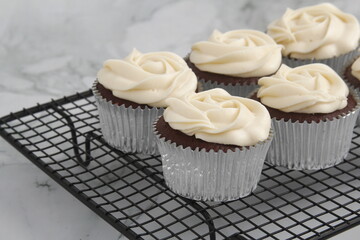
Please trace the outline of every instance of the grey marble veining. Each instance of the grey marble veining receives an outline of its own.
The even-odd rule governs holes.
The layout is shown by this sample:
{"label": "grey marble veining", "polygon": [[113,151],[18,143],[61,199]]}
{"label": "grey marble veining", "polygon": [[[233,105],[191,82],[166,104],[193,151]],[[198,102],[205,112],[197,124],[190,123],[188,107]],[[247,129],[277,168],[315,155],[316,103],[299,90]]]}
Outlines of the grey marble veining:
{"label": "grey marble veining", "polygon": [[[111,58],[123,58],[135,47],[141,51],[172,51],[185,57],[194,42],[208,38],[214,28],[224,31],[242,28],[251,28],[264,31],[268,23],[282,15],[287,7],[295,8],[322,2],[306,0],[280,0],[276,1],[258,0],[237,0],[209,1],[203,0],[189,1],[172,0],[138,1],[128,0],[82,1],[60,0],[53,1],[39,0],[0,0],[0,116],[33,105],[89,88],[104,60]],[[17,239],[38,240],[49,239],[116,240],[125,238],[34,166],[4,140],[0,138],[0,239]],[[334,0],[332,2],[344,11],[351,13],[360,18],[360,1]],[[332,239],[355,239],[360,233],[360,227]]]}

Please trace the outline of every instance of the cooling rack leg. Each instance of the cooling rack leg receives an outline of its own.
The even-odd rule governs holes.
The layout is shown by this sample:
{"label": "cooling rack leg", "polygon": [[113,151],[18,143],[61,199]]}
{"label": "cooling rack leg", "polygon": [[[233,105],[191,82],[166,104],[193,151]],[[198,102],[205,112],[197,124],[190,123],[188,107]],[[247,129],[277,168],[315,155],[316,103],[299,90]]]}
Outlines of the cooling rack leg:
{"label": "cooling rack leg", "polygon": [[95,136],[90,132],[86,134],[85,141],[85,148],[86,158],[84,161],[80,154],[78,141],[76,132],[74,124],[70,116],[67,114],[61,109],[56,106],[52,106],[52,109],[60,115],[66,120],[68,126],[69,126],[71,134],[71,139],[72,141],[74,154],[78,162],[83,166],[87,167],[89,164],[92,158],[90,154],[91,152],[90,144],[92,139],[97,136]]}
{"label": "cooling rack leg", "polygon": [[215,230],[216,230],[213,222],[209,213],[202,207],[198,204],[197,205],[196,201],[191,200],[183,198],[184,199],[194,208],[199,211],[200,214],[202,214],[209,228],[210,238],[210,240],[214,240],[216,239]]}

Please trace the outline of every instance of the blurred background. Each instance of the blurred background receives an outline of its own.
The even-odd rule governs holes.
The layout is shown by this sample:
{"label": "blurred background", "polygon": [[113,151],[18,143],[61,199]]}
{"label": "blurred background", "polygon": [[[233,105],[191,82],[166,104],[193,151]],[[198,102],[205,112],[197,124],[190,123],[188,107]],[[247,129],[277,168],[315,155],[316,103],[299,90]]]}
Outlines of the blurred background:
{"label": "blurred background", "polygon": [[[16,110],[20,107],[34,105],[34,98],[41,102],[52,97],[59,97],[89,88],[104,60],[111,58],[123,58],[135,47],[141,51],[172,51],[182,56],[186,55],[194,42],[208,38],[214,28],[224,31],[242,28],[251,28],[259,30],[265,30],[268,23],[281,16],[287,7],[293,8],[323,2],[311,0],[280,0],[276,1],[260,0],[255,1],[247,0],[229,0],[217,1],[200,0],[196,1],[162,0],[150,1],[140,0],[136,1],[128,0],[98,0],[88,1],[54,0],[50,1],[40,0],[0,0],[0,83],[1,89],[0,102],[7,102],[6,106],[1,105],[1,114]],[[341,9],[360,17],[360,5],[352,1],[335,0],[330,1]],[[21,94],[21,102],[13,104]]]}
{"label": "blurred background", "polygon": [[[90,87],[103,63],[107,58],[123,58],[135,47],[142,52],[155,51],[172,51],[182,56],[186,56],[194,42],[207,39],[214,29],[225,31],[243,28],[249,28],[265,31],[268,24],[283,14],[287,7],[296,8],[323,2],[318,0],[224,0],[220,1],[210,0],[156,0],[152,1],[140,0],[94,0],[90,1],[80,0],[0,0],[0,116],[37,104],[85,90]],[[120,239],[121,235],[113,229],[41,172],[2,139],[0,141],[0,239]],[[331,0],[337,7],[360,18],[360,1],[340,0]],[[346,237],[336,239],[355,239]]]}

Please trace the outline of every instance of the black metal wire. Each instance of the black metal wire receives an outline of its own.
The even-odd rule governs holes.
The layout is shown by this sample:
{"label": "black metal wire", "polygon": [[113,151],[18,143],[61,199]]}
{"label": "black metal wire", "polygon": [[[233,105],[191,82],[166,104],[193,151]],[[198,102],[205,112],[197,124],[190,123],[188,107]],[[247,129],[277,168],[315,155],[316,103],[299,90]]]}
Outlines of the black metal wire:
{"label": "black metal wire", "polygon": [[111,147],[102,139],[94,100],[90,90],[10,114],[0,119],[0,135],[37,166],[106,221],[130,239],[241,239],[325,239],[360,224],[360,129],[355,129],[352,148],[346,161],[332,168],[316,171],[292,171],[282,168],[278,168],[265,164],[262,174],[262,178],[256,191],[248,197],[227,203],[215,203],[190,200],[176,195],[166,187],[162,174],[160,157],[137,154],[124,153]]}
{"label": "black metal wire", "polygon": [[84,161],[80,156],[78,143],[77,136],[74,124],[73,123],[70,116],[63,111],[63,110],[56,107],[53,107],[53,110],[57,112],[59,114],[66,120],[71,132],[71,139],[73,146],[74,154],[80,164],[86,167],[87,166],[89,165],[90,161],[90,142],[92,135],[93,134],[88,133],[86,136],[85,149],[86,147],[86,158]]}

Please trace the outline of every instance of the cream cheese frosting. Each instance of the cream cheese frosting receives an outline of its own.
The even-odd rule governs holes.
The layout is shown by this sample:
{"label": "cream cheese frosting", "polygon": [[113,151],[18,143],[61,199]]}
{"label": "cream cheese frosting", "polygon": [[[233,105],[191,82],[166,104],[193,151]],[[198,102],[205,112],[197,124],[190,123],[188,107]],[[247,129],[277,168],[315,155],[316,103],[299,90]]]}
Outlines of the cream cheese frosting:
{"label": "cream cheese frosting", "polygon": [[219,88],[215,88],[207,91],[196,93],[190,93],[179,99],[170,97],[167,101],[168,105],[164,112],[164,119],[172,128],[180,131],[189,136],[194,136],[199,139],[209,142],[242,146],[250,146],[267,139],[270,130],[271,122],[270,116],[266,108],[260,103],[251,99],[233,96],[224,90]]}
{"label": "cream cheese frosting", "polygon": [[360,80],[360,57],[358,58],[357,58],[355,62],[352,64],[351,69],[351,74],[359,80]]}
{"label": "cream cheese frosting", "polygon": [[276,20],[269,25],[267,33],[279,44],[283,45],[283,56],[299,59],[325,59],[330,58],[344,54],[356,49],[359,43],[360,33],[359,23],[355,16],[343,12],[333,5],[329,3],[325,3],[317,5],[301,8],[295,10],[287,9],[285,13],[280,19]]}
{"label": "cream cheese frosting", "polygon": [[135,49],[124,59],[110,59],[104,62],[103,68],[97,73],[98,82],[108,89],[111,90],[114,96],[141,104],[146,104],[155,107],[166,107],[166,99],[170,97],[180,97],[191,92],[195,92],[197,85],[197,79],[195,75],[184,60],[179,56],[170,52],[153,52],[143,54]]}
{"label": "cream cheese frosting", "polygon": [[309,113],[330,113],[343,108],[347,106],[347,97],[349,93],[349,90],[346,84],[334,70],[324,64],[317,63],[300,66],[295,68],[291,68],[283,64],[275,75],[268,77],[264,77],[259,80],[260,89],[258,91],[257,95],[261,100],[264,105],[286,112]]}
{"label": "cream cheese frosting", "polygon": [[281,63],[281,46],[277,45],[273,39],[263,32],[252,30],[236,30],[223,33],[215,30],[207,41],[198,42],[193,45],[190,57],[190,61],[195,64],[196,67],[203,71],[220,74],[239,77],[254,77],[265,76],[274,73],[279,67]]}

